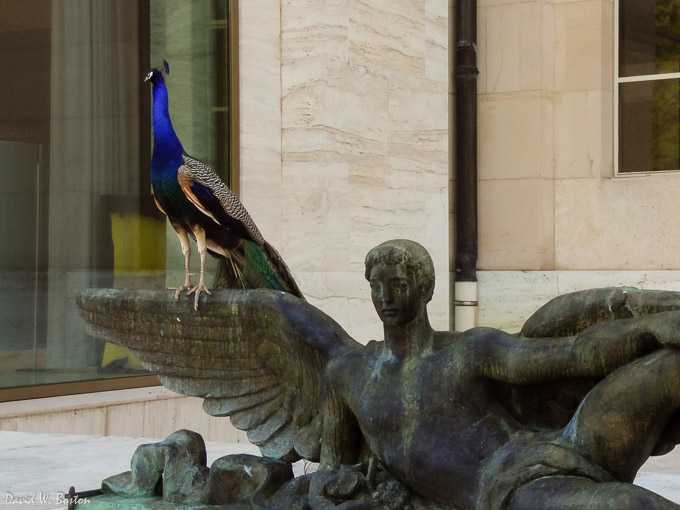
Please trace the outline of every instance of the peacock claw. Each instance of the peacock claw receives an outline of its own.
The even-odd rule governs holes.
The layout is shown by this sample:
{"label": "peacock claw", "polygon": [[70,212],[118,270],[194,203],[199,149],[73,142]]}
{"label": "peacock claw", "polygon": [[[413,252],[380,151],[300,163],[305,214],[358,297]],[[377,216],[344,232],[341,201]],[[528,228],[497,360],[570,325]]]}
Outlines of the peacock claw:
{"label": "peacock claw", "polygon": [[187,296],[192,295],[190,294],[195,294],[194,303],[194,310],[198,310],[199,299],[200,297],[200,292],[204,291],[209,295],[213,295],[202,280],[199,284],[192,288],[187,292]]}
{"label": "peacock claw", "polygon": [[190,291],[186,294],[188,295],[189,294],[192,288],[191,284],[186,285],[186,284],[176,288],[172,287],[169,289],[174,290],[175,290],[175,301],[178,301],[180,296],[181,292],[185,290]]}

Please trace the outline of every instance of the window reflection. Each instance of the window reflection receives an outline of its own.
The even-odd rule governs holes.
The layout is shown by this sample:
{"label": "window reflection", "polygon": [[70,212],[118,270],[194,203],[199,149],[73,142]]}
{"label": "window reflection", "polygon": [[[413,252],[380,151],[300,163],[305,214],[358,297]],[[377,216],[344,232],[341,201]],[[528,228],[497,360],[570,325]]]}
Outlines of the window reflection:
{"label": "window reflection", "polygon": [[0,214],[0,311],[0,388],[117,377],[144,373],[138,362],[126,350],[91,339],[77,313],[73,297],[76,290],[87,287],[164,288],[183,279],[183,260],[179,250],[166,249],[166,237],[177,242],[152,200],[148,167],[151,153],[150,87],[141,80],[153,63],[171,61],[170,91],[172,120],[187,149],[228,180],[228,127],[226,23],[228,0],[24,0],[20,2],[0,0],[4,14],[0,30],[0,63],[5,71],[0,87],[4,101],[0,102]]}
{"label": "window reflection", "polygon": [[619,91],[620,111],[619,115],[620,171],[627,172],[637,172],[653,170],[680,170],[680,81],[679,79],[627,83],[621,84]]}
{"label": "window reflection", "polygon": [[619,9],[619,56],[620,64],[619,75],[623,77],[678,72],[680,71],[680,0],[660,0],[650,1],[628,0],[620,0]]}

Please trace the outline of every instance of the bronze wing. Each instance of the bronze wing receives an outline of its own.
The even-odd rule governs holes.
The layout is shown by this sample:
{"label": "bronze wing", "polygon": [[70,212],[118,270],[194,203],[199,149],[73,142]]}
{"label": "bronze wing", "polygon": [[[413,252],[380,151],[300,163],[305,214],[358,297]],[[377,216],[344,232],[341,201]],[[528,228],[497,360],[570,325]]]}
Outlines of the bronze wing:
{"label": "bronze wing", "polygon": [[327,360],[359,346],[336,322],[312,305],[287,293],[268,289],[215,291],[211,298],[201,302],[201,312],[196,313],[188,300],[175,301],[168,291],[103,289],[88,289],[78,293],[76,299],[82,316],[88,324],[88,332],[97,338],[130,348],[147,369],[157,374],[164,386],[177,393],[204,398],[204,411],[213,416],[229,416],[234,426],[247,432],[249,440],[259,447],[264,456],[291,461],[301,458],[318,461],[321,423],[321,378]]}

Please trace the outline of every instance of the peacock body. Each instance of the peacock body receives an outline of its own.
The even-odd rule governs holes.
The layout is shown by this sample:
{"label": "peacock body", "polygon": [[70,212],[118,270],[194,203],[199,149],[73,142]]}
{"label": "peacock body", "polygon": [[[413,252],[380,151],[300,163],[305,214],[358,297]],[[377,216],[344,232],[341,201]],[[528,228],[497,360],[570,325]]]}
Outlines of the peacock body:
{"label": "peacock body", "polygon": [[[163,74],[170,71],[166,62],[164,69],[153,69],[147,76],[146,80],[152,82],[154,143],[151,165],[151,178],[153,193],[158,207],[168,218],[179,238],[185,260],[185,282],[176,291],[176,299],[184,289],[189,294],[195,294],[194,307],[198,307],[200,291],[210,292],[204,283],[205,253],[226,259],[220,279],[224,287],[241,288],[271,288],[287,292],[299,297],[303,297],[289,270],[278,253],[263,237],[248,212],[235,195],[208,166],[186,153],[170,121],[168,93]],[[199,285],[192,286],[189,271],[190,250],[189,237],[196,241],[201,262]]]}

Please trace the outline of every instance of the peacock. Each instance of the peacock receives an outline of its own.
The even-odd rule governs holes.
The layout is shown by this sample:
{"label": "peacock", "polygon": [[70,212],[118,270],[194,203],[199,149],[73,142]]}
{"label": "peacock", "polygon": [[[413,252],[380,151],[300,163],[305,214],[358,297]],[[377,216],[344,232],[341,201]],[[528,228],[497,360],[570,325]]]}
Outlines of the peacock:
{"label": "peacock", "polygon": [[[181,292],[186,290],[188,295],[194,294],[194,308],[198,310],[199,296],[202,291],[211,294],[205,283],[205,256],[207,252],[216,257],[225,259],[220,280],[226,283],[222,286],[237,288],[270,288],[283,291],[304,299],[293,277],[278,252],[265,240],[246,209],[233,193],[208,166],[186,153],[174,129],[169,115],[168,94],[164,76],[170,72],[168,63],[164,61],[164,65],[149,72],[144,80],[152,83],[153,103],[153,135],[154,141],[151,165],[151,182],[156,205],[167,216],[179,239],[185,263],[185,283],[176,289],[175,298],[179,299]],[[198,285],[192,286],[189,265],[191,251],[189,238],[196,240],[200,261],[200,275]]]}

